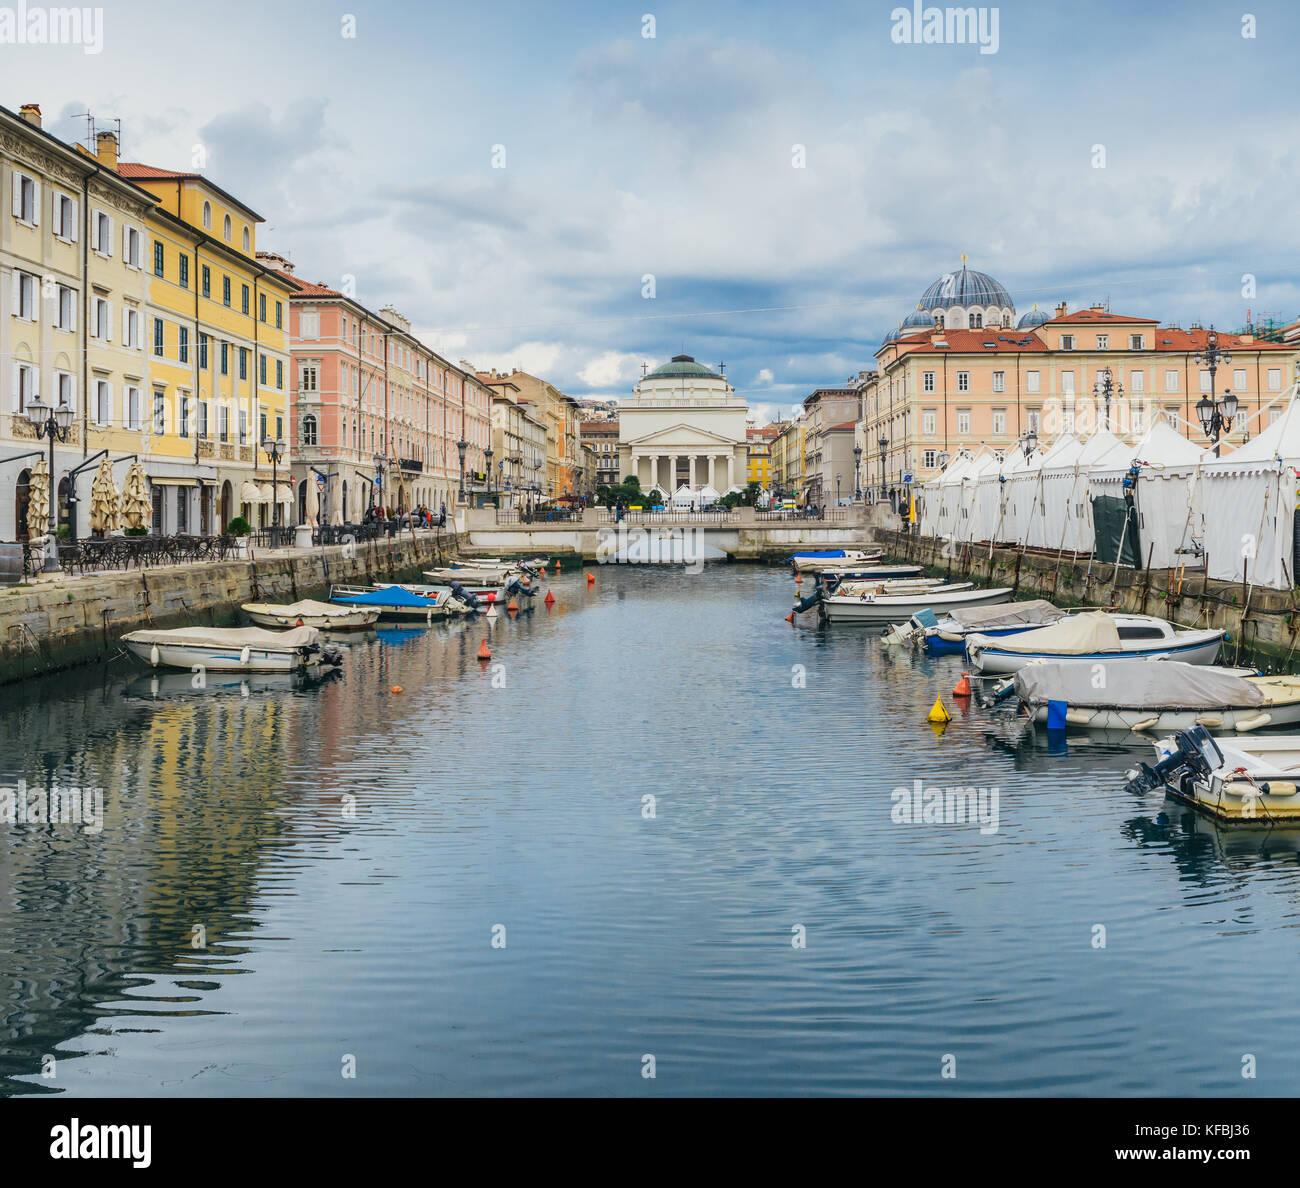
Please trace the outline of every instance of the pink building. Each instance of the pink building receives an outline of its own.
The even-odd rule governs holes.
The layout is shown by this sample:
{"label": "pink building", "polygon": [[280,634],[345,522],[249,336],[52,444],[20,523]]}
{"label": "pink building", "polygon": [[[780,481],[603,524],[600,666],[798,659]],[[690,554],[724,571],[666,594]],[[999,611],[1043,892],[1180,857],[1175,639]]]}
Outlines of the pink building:
{"label": "pink building", "polygon": [[300,514],[335,524],[360,521],[370,505],[402,510],[424,505],[436,512],[444,503],[450,515],[460,503],[460,442],[465,441],[466,491],[486,486],[487,450],[491,445],[490,394],[469,365],[453,366],[413,335],[409,321],[390,306],[375,313],[339,291],[295,277],[293,265],[282,256],[258,252],[259,258],[290,284],[291,378],[292,469]]}

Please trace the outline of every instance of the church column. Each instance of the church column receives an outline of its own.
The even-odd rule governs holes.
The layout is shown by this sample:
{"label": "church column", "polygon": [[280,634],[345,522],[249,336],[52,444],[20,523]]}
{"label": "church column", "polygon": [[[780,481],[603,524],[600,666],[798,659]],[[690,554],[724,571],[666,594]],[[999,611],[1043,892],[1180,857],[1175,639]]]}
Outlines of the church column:
{"label": "church column", "polygon": [[676,455],[672,454],[667,454],[667,472],[665,485],[667,494],[671,497],[675,490],[676,484]]}
{"label": "church column", "polygon": [[734,469],[735,455],[733,450],[727,457],[727,489],[729,490],[735,485],[734,480]]}
{"label": "church column", "polygon": [[710,454],[708,457],[708,485],[716,490],[715,471],[716,455]]}
{"label": "church column", "polygon": [[697,485],[696,464],[697,460],[696,455],[692,454],[689,458],[689,485],[693,490],[697,489]]}

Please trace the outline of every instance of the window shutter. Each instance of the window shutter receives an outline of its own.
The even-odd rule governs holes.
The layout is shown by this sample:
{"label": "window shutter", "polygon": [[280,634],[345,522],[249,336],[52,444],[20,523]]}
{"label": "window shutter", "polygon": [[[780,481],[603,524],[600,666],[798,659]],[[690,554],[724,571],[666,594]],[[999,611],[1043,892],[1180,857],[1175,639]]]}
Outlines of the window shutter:
{"label": "window shutter", "polygon": [[129,310],[123,308],[122,315],[122,344],[128,348],[133,345],[131,339],[129,329]]}
{"label": "window shutter", "polygon": [[30,311],[29,318],[34,323],[39,322],[39,312],[41,301],[41,282],[39,277],[32,276],[29,281],[30,299]]}
{"label": "window shutter", "polygon": [[32,390],[32,398],[35,399],[39,398],[40,392],[40,371],[38,366],[32,366],[30,370]]}
{"label": "window shutter", "polygon": [[72,242],[77,242],[79,235],[79,204],[74,200],[70,202],[71,216],[71,233],[70,237]]}
{"label": "window shutter", "polygon": [[20,313],[21,305],[21,274],[16,269],[12,274],[12,313],[16,316]]}
{"label": "window shutter", "polygon": [[12,401],[13,411],[21,414],[21,385],[20,364],[14,363],[12,367]]}
{"label": "window shutter", "polygon": [[111,304],[106,300],[104,301],[105,313],[105,341],[112,343],[111,329],[112,327],[112,319]]}
{"label": "window shutter", "polygon": [[12,187],[12,213],[14,217],[21,218],[22,210],[21,196],[22,190],[21,186],[23,175],[16,170],[11,171]]}
{"label": "window shutter", "polygon": [[69,289],[70,302],[71,322],[71,329],[76,332],[78,325],[78,295],[76,291]]}
{"label": "window shutter", "polygon": [[33,225],[40,226],[41,199],[41,187],[38,181],[33,180],[33,200],[32,217]]}
{"label": "window shutter", "polygon": [[107,217],[107,231],[106,242],[101,244],[101,249],[106,255],[111,257],[113,253],[113,249],[115,220],[111,217]]}

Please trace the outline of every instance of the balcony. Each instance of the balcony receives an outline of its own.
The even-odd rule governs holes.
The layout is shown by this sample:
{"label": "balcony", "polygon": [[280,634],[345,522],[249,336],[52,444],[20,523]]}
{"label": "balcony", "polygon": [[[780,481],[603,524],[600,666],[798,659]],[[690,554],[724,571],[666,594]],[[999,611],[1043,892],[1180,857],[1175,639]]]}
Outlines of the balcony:
{"label": "balcony", "polygon": [[398,460],[398,465],[401,470],[419,473],[423,473],[423,465],[422,460],[402,458]]}

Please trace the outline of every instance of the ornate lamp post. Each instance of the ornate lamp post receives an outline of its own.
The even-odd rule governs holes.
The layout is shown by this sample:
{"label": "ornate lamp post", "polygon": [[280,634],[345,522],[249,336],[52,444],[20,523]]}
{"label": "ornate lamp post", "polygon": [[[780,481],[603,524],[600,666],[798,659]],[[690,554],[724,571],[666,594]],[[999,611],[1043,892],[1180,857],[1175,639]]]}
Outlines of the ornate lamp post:
{"label": "ornate lamp post", "polygon": [[1038,439],[1036,431],[1031,429],[1026,432],[1021,440],[1021,448],[1027,461],[1038,445]]}
{"label": "ornate lamp post", "polygon": [[493,494],[492,471],[492,460],[494,451],[491,446],[487,446],[484,451],[486,463],[485,471],[487,479],[487,489],[488,501],[490,502]]}
{"label": "ornate lamp post", "polygon": [[1217,402],[1210,395],[1202,396],[1195,407],[1205,435],[1213,442],[1215,455],[1219,457],[1220,447],[1220,439],[1224,433],[1229,432],[1237,411],[1238,403],[1236,396],[1228,389]]}
{"label": "ornate lamp post", "polygon": [[862,494],[860,478],[860,467],[863,448],[860,444],[855,444],[853,451],[855,463],[855,469],[854,473],[855,483],[855,502],[862,500]]}
{"label": "ornate lamp post", "polygon": [[286,455],[287,449],[286,443],[280,439],[272,439],[269,435],[261,443],[263,451],[271,457],[273,470],[273,507],[272,526],[276,528],[280,527],[280,506],[278,486],[278,460]]}
{"label": "ornate lamp post", "polygon": [[1094,397],[1103,399],[1105,411],[1105,428],[1108,432],[1111,428],[1111,417],[1110,413],[1112,397],[1122,401],[1124,397],[1124,389],[1121,381],[1117,386],[1113,385],[1111,369],[1104,369],[1099,375],[1093,389]]}
{"label": "ornate lamp post", "polygon": [[840,502],[840,497],[841,473],[836,473],[836,505],[839,506]]}
{"label": "ornate lamp post", "polygon": [[456,442],[459,456],[460,477],[459,484],[459,497],[461,502],[464,502],[466,496],[465,485],[465,464],[466,454],[468,447],[468,443],[463,437]]}
{"label": "ornate lamp post", "polygon": [[58,502],[55,481],[54,449],[56,440],[62,442],[67,440],[75,411],[62,398],[56,409],[46,405],[37,397],[27,407],[25,414],[28,421],[36,431],[37,440],[47,436],[49,440],[48,484],[49,520],[49,531],[45,549],[44,572],[59,572],[57,540],[57,518]]}
{"label": "ornate lamp post", "polygon": [[887,438],[883,435],[879,438],[880,458],[880,467],[881,479],[880,494],[883,500],[887,493],[886,472],[886,455],[889,443]]}

